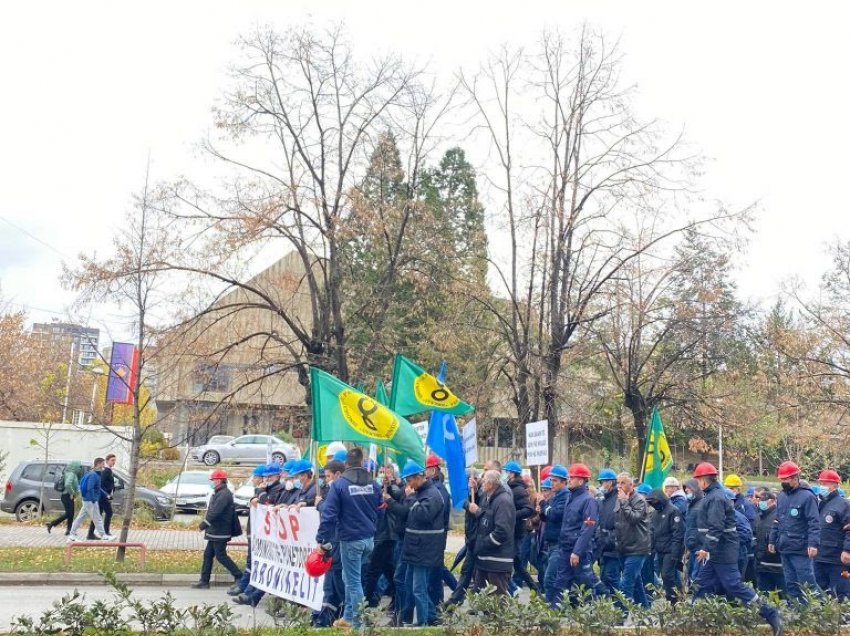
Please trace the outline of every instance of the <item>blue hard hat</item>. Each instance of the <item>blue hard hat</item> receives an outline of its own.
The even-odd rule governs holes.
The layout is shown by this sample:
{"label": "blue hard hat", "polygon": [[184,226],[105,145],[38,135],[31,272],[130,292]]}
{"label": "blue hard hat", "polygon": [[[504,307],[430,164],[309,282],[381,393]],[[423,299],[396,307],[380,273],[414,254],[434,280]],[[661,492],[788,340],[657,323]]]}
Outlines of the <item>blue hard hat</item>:
{"label": "blue hard hat", "polygon": [[615,471],[609,468],[604,468],[599,472],[598,481],[606,480],[610,480],[617,481],[617,475]]}
{"label": "blue hard hat", "polygon": [[303,459],[293,461],[293,465],[289,471],[289,475],[293,476],[308,472],[313,472],[313,465],[309,460]]}
{"label": "blue hard hat", "polygon": [[512,460],[508,462],[504,465],[504,471],[513,473],[518,474],[522,474],[522,469],[518,462]]}
{"label": "blue hard hat", "polygon": [[747,487],[746,496],[750,497],[754,495],[755,491],[755,487],[751,486]]}
{"label": "blue hard hat", "polygon": [[652,492],[652,487],[645,483],[641,483],[636,488],[637,492],[644,495],[649,493]]}
{"label": "blue hard hat", "polygon": [[726,498],[730,500],[734,500],[736,498],[736,494],[730,489],[728,488],[724,488],[724,494]]}
{"label": "blue hard hat", "polygon": [[338,461],[345,462],[347,457],[347,450],[340,450],[335,453],[334,452],[333,459],[334,461]]}
{"label": "blue hard hat", "polygon": [[285,462],[282,467],[282,470],[290,474],[293,468],[298,460],[290,459]]}
{"label": "blue hard hat", "polygon": [[550,489],[550,491],[552,487],[551,478],[546,478],[541,484],[541,489]]}
{"label": "blue hard hat", "polygon": [[265,477],[272,476],[280,475],[283,469],[279,464],[272,462],[264,466],[263,475]]}
{"label": "blue hard hat", "polygon": [[403,469],[401,475],[402,479],[406,479],[412,476],[425,473],[425,469],[412,460],[408,460]]}
{"label": "blue hard hat", "polygon": [[252,473],[252,477],[261,477],[265,476],[266,464],[260,464],[253,469]]}
{"label": "blue hard hat", "polygon": [[552,466],[549,474],[550,478],[555,477],[563,479],[568,479],[569,477],[568,471],[566,467],[560,464],[556,464]]}

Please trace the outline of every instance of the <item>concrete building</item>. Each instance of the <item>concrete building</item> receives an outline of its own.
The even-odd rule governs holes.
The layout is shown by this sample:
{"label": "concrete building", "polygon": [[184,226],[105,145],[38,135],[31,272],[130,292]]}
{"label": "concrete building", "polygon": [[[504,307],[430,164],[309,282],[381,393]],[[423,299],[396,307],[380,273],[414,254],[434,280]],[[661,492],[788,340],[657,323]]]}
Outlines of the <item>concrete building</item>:
{"label": "concrete building", "polygon": [[74,350],[68,354],[75,357],[81,367],[89,367],[97,358],[99,335],[99,330],[95,328],[85,327],[81,325],[54,320],[49,323],[34,323],[32,327],[32,333],[42,335],[50,338],[57,343],[57,346],[69,346]]}

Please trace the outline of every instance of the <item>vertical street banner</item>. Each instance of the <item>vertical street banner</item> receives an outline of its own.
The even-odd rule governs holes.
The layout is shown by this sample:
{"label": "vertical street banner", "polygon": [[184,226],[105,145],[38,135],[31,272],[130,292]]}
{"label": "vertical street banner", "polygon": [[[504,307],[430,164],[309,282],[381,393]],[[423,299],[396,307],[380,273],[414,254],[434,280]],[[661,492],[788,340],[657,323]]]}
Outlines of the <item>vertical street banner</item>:
{"label": "vertical street banner", "polygon": [[467,467],[474,465],[478,461],[477,450],[477,425],[475,417],[465,424],[462,431],[464,455],[465,455],[465,463]]}
{"label": "vertical street banner", "polygon": [[526,426],[526,463],[530,466],[540,466],[548,463],[549,450],[548,427],[548,420],[528,423]]}
{"label": "vertical street banner", "polygon": [[139,366],[139,351],[133,344],[116,342],[112,346],[109,369],[106,397],[106,402],[118,404],[133,404],[134,400],[133,389],[136,385]]}
{"label": "vertical street banner", "polygon": [[303,508],[298,511],[276,510],[269,506],[260,505],[250,509],[251,521],[251,585],[270,594],[319,611],[322,606],[324,577],[312,578],[305,571],[305,561],[317,544],[315,539],[320,519],[319,513],[314,507]]}

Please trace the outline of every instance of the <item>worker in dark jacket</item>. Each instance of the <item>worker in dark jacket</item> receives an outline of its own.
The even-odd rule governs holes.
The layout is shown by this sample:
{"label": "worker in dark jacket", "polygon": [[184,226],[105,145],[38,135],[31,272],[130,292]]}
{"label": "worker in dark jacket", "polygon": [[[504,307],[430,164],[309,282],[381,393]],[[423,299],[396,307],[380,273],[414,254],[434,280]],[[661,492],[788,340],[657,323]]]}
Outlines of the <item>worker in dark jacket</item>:
{"label": "worker in dark jacket", "polygon": [[696,467],[694,476],[698,481],[704,497],[697,514],[697,525],[700,538],[700,546],[696,556],[702,565],[696,580],[695,598],[715,593],[721,593],[729,597],[738,599],[745,604],[755,603],[759,605],[760,615],[767,620],[776,636],[782,633],[781,619],[776,608],[760,600],[751,587],[744,585],[738,568],[739,542],[733,505],[726,497],[723,488],[718,480],[718,470],[711,464],[705,461]]}
{"label": "worker in dark jacket", "polygon": [[695,579],[701,566],[696,557],[696,553],[700,548],[701,542],[697,526],[698,511],[703,499],[703,494],[696,479],[689,479],[685,481],[684,488],[688,504],[688,513],[686,517],[685,532],[685,547],[688,552],[687,571],[688,582],[693,582]]}
{"label": "worker in dark jacket", "polygon": [[757,589],[765,593],[776,590],[785,595],[785,584],[780,555],[768,551],[770,532],[775,522],[776,512],[776,498],[773,493],[765,489],[759,495],[758,509],[759,513],[756,523],[755,533],[756,539],[755,554]]}
{"label": "worker in dark jacket", "polygon": [[406,585],[411,591],[415,608],[417,626],[433,625],[436,620],[436,608],[429,593],[429,583],[432,569],[442,566],[445,542],[444,500],[434,483],[426,477],[424,468],[409,460],[402,472],[402,477],[406,483],[408,494],[413,498],[409,506],[401,556],[401,560],[407,564]]}
{"label": "worker in dark jacket", "polygon": [[317,489],[315,481],[313,478],[313,465],[309,460],[305,459],[295,461],[289,473],[290,477],[300,485],[296,490],[294,502],[290,504],[290,508],[295,509],[299,509],[305,507],[314,507],[317,494]]}
{"label": "worker in dark jacket", "polygon": [[479,515],[471,513],[468,506],[473,503],[480,507],[485,496],[481,488],[481,482],[474,468],[467,469],[470,498],[464,501],[463,507],[465,511],[464,520],[465,555],[462,564],[457,586],[447,602],[448,605],[462,605],[464,601],[466,592],[473,580],[475,561],[475,545],[478,527]]}
{"label": "worker in dark jacket", "polygon": [[816,496],[808,486],[800,482],[800,468],[791,461],[781,463],[777,471],[782,487],[782,492],[778,495],[776,520],[770,536],[769,552],[779,552],[782,561],[787,591],[790,596],[801,602],[806,602],[800,585],[807,585],[813,590],[818,590],[814,574],[813,559],[817,556],[820,539],[820,519]]}
{"label": "worker in dark jacket", "polygon": [[[364,595],[370,607],[375,607],[379,606],[380,596],[377,585],[382,574],[388,582],[387,594],[390,598],[395,599],[395,587],[393,582],[396,565],[395,553],[397,544],[399,516],[390,510],[388,502],[384,501],[379,510],[375,540],[375,547],[364,578]],[[403,489],[395,480],[392,467],[385,466],[379,482],[383,497],[395,502],[401,502],[404,497]],[[391,602],[390,612],[395,612],[394,602]]]}
{"label": "worker in dark jacket", "polygon": [[205,532],[206,547],[199,581],[191,586],[196,589],[209,589],[213,563],[214,559],[224,566],[233,577],[235,582],[241,578],[242,572],[229,556],[226,551],[227,543],[235,536],[240,536],[242,531],[236,512],[232,494],[227,485],[227,472],[221,469],[214,469],[210,476],[214,491],[209,501],[206,516],[199,526],[200,530]]}
{"label": "worker in dark jacket", "polygon": [[817,583],[823,590],[827,590],[841,601],[850,597],[850,579],[843,576],[850,564],[850,503],[839,494],[840,477],[836,471],[825,470],[820,473],[818,480],[821,487],[826,489],[827,493],[819,503],[820,527],[820,543],[814,565]]}
{"label": "worker in dark jacket", "polygon": [[597,492],[600,500],[599,507],[599,521],[595,541],[595,550],[600,568],[600,579],[611,594],[619,588],[621,572],[620,559],[616,549],[615,530],[615,510],[618,492],[617,483],[617,474],[610,468],[601,469],[598,477],[599,485]]}
{"label": "worker in dark jacket", "polygon": [[474,503],[469,504],[468,508],[471,513],[478,516],[478,530],[475,543],[475,561],[474,584],[479,591],[490,585],[494,586],[498,595],[508,595],[508,584],[512,572],[515,553],[515,540],[516,510],[510,492],[501,482],[501,475],[496,470],[487,470],[482,479],[482,489],[485,496],[481,505]]}
{"label": "worker in dark jacket", "polygon": [[559,549],[558,570],[554,586],[548,601],[554,607],[562,600],[564,592],[576,586],[583,585],[595,595],[607,594],[607,590],[601,584],[593,571],[593,541],[598,521],[598,502],[588,491],[587,484],[591,477],[590,471],[585,464],[572,464],[568,470],[570,499],[565,508],[559,539]]}
{"label": "worker in dark jacket", "polygon": [[[250,585],[250,575],[252,570],[251,537],[250,511],[247,519],[246,534],[248,545],[246,559],[246,565],[242,575],[236,583],[228,589],[227,593],[232,596],[237,596],[243,593]],[[264,474],[266,467],[265,463],[254,468],[251,478],[251,483],[254,488],[254,496],[249,502],[249,506],[254,507],[258,504],[257,498],[264,489]]]}
{"label": "worker in dark jacket", "polygon": [[544,593],[548,602],[553,605],[557,603],[555,587],[560,558],[560,552],[558,546],[566,507],[570,499],[568,484],[569,475],[566,467],[556,464],[551,467],[549,474],[550,485],[553,495],[540,507],[540,517],[544,525],[543,534],[543,550],[548,554],[543,583]]}
{"label": "worker in dark jacket", "polygon": [[[322,609],[318,612],[314,613],[312,619],[312,627],[328,628],[342,615],[345,595],[345,590],[342,577],[342,564],[337,537],[335,533],[330,536],[332,564],[331,568],[324,576]],[[325,466],[325,478],[328,489],[335,480],[341,477],[345,469],[345,463],[335,460],[331,460]],[[321,516],[326,502],[322,497],[317,497],[316,507]]]}
{"label": "worker in dark jacket", "polygon": [[[441,459],[432,453],[426,458],[426,478],[431,481],[441,496],[444,504],[443,510],[444,530],[442,552],[445,552],[452,504],[450,495],[444,483],[444,476],[440,469]],[[457,582],[454,577],[447,569],[442,560],[439,566],[434,568],[430,575],[429,582],[429,593],[435,607],[439,607],[444,601],[444,578],[452,585],[452,592],[457,586]]]}
{"label": "worker in dark jacket", "polygon": [[655,510],[652,520],[652,550],[656,559],[655,570],[660,572],[667,600],[674,604],[678,601],[681,591],[678,587],[678,570],[681,564],[684,548],[684,532],[685,522],[679,509],[668,499],[663,490],[656,488],[646,498],[646,503]]}
{"label": "worker in dark jacket", "polygon": [[381,504],[381,492],[370,473],[362,468],[363,450],[355,446],[347,452],[346,469],[342,476],[334,481],[328,493],[317,534],[317,542],[323,546],[336,534],[339,542],[343,568],[343,578],[345,586],[345,607],[342,619],[336,623],[336,627],[360,629],[359,607],[363,599],[362,573],[373,551],[378,509]]}
{"label": "worker in dark jacket", "polygon": [[651,541],[648,508],[646,501],[635,489],[634,480],[629,473],[621,473],[618,477],[618,498],[614,509],[615,519],[615,539],[621,562],[621,577],[619,588],[623,594],[634,602],[645,607],[649,606],[642,574],[644,564],[651,554]]}
{"label": "worker in dark jacket", "polygon": [[517,461],[509,461],[503,466],[508,478],[507,485],[512,493],[516,513],[514,542],[517,547],[513,566],[514,576],[533,590],[539,592],[539,587],[528,572],[525,565],[519,555],[519,547],[527,533],[526,522],[535,512],[530,500],[526,486],[522,479],[522,469]]}

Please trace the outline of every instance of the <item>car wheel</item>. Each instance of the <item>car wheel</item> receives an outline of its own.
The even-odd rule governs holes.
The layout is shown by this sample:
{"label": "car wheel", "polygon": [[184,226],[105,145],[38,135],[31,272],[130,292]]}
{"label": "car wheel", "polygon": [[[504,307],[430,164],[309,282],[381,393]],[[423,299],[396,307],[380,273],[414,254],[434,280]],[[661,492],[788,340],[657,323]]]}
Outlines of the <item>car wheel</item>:
{"label": "car wheel", "polygon": [[220,461],[220,455],[215,451],[206,451],[203,456],[203,463],[208,466],[212,466],[218,464]]}
{"label": "car wheel", "polygon": [[283,464],[286,460],[286,456],[282,453],[278,452],[274,452],[272,456],[272,460],[273,462],[279,464]]}
{"label": "car wheel", "polygon": [[37,519],[39,515],[39,511],[40,507],[37,500],[31,499],[23,500],[16,506],[15,513],[17,521],[21,522],[26,521],[31,521]]}

